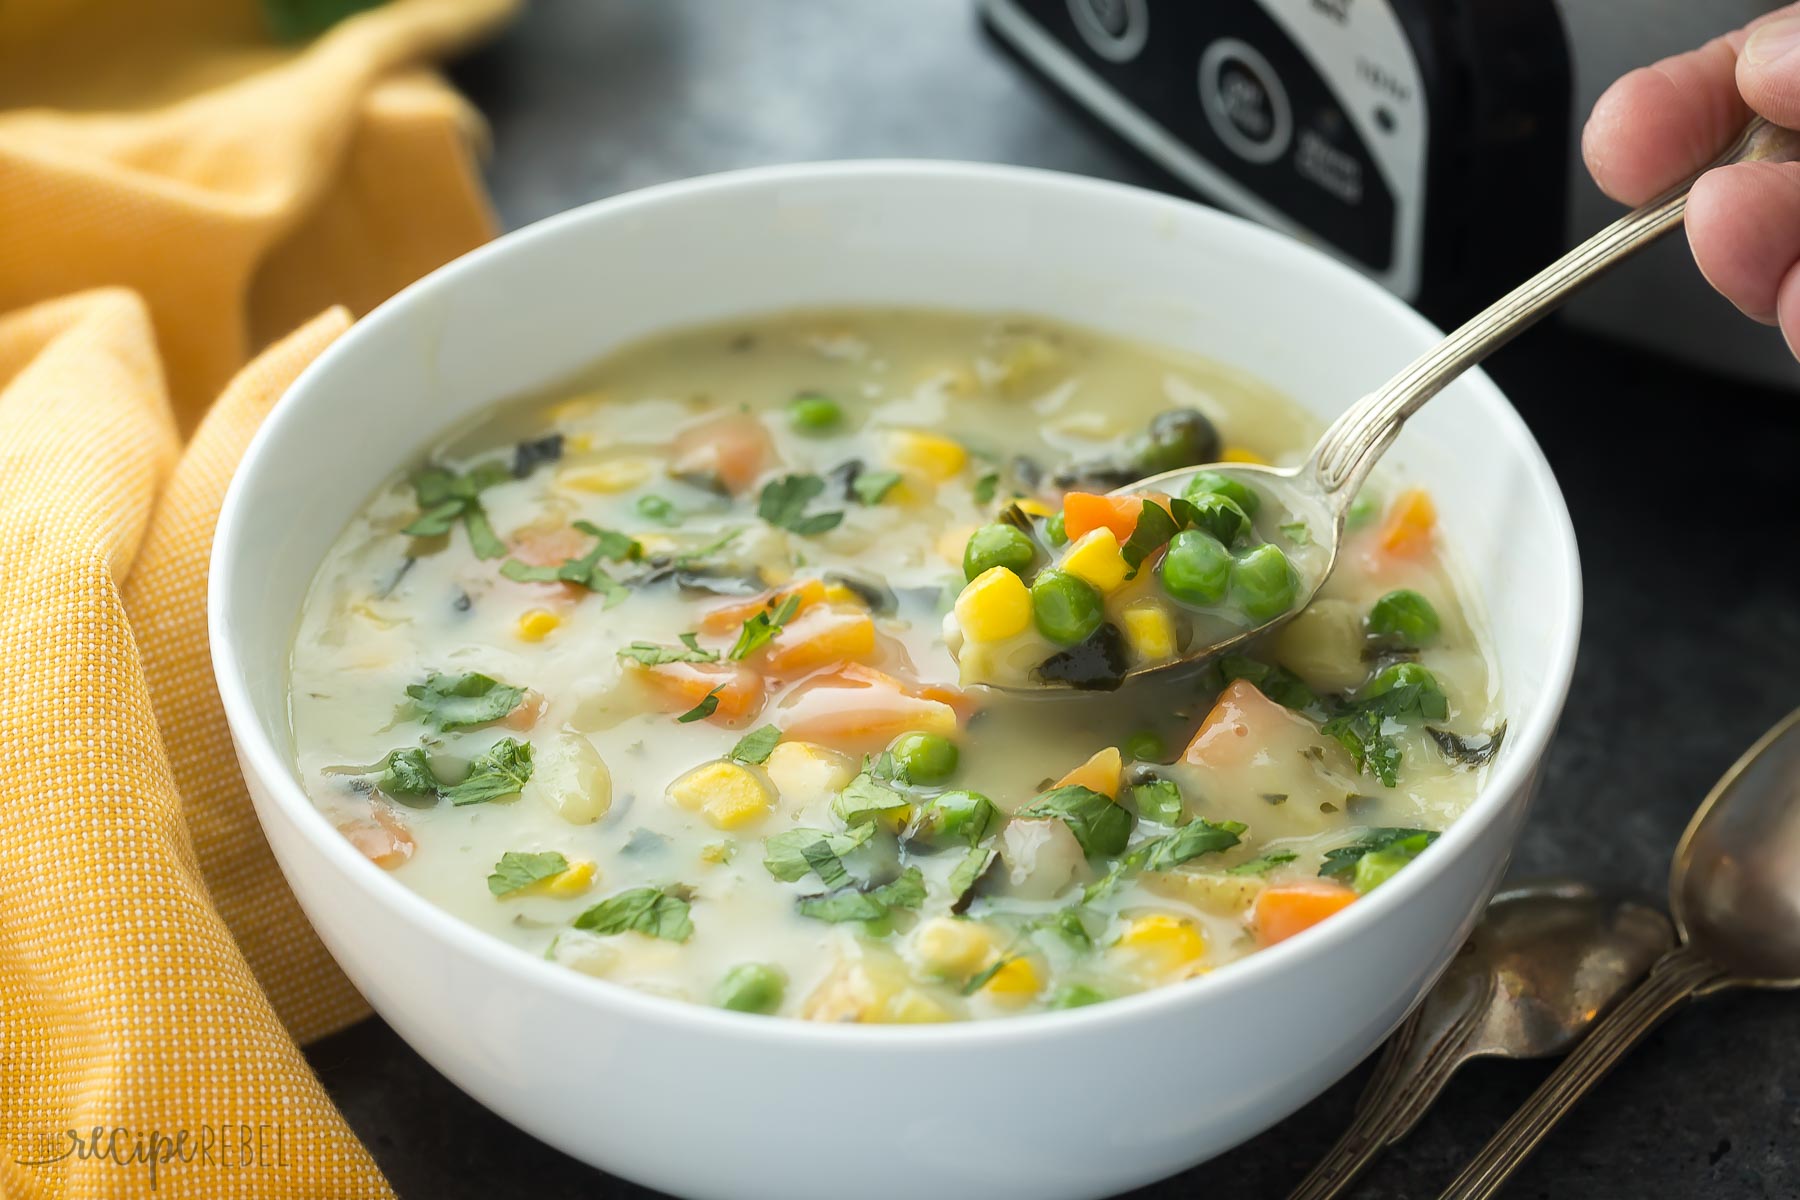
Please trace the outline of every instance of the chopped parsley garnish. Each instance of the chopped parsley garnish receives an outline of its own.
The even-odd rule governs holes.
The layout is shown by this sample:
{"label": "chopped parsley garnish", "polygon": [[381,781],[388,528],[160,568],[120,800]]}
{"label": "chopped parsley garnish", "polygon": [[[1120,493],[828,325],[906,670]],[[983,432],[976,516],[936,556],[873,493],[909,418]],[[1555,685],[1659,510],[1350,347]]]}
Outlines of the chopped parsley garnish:
{"label": "chopped parsley garnish", "polygon": [[531,776],[533,766],[531,745],[511,738],[504,738],[471,761],[468,772],[463,781],[442,791],[453,805],[462,806],[498,800],[518,794]]}
{"label": "chopped parsley garnish", "polygon": [[512,466],[512,476],[517,479],[525,479],[541,465],[559,461],[564,453],[564,435],[558,431],[538,438],[523,440],[516,444]]}
{"label": "chopped parsley garnish", "polygon": [[1068,785],[1042,794],[1018,814],[1027,817],[1055,817],[1065,822],[1089,858],[1117,855],[1126,848],[1135,819],[1131,813],[1103,794],[1079,785]]}
{"label": "chopped parsley garnish", "polygon": [[[810,873],[818,873],[823,880],[827,873],[818,870],[822,858],[828,855],[835,860],[868,842],[874,831],[873,825],[865,824],[842,833],[809,828],[798,828],[765,838],[764,865],[776,879],[786,882],[798,881]],[[830,879],[826,879],[828,886],[836,886]]]}
{"label": "chopped parsley garnish", "polygon": [[719,684],[708,692],[694,707],[676,718],[678,723],[691,723],[711,717],[718,707],[720,693],[724,690],[725,684]]}
{"label": "chopped parsley garnish", "polygon": [[598,565],[602,558],[614,561],[632,561],[642,557],[642,547],[637,541],[615,531],[607,530],[584,520],[574,522],[574,528],[596,539],[596,544],[584,555],[566,560],[560,565],[531,565],[511,558],[500,567],[502,575],[517,582],[561,582],[573,584],[604,595],[606,607],[611,607],[628,597],[628,590]]}
{"label": "chopped parsley garnish", "polygon": [[1309,526],[1304,522],[1297,521],[1278,525],[1278,530],[1293,544],[1297,546],[1307,546],[1313,544]]}
{"label": "chopped parsley garnish", "polygon": [[610,897],[584,911],[573,922],[574,928],[600,935],[611,935],[629,932],[676,942],[685,942],[694,930],[687,900],[656,887],[637,887]]}
{"label": "chopped parsley garnish", "polygon": [[373,786],[387,796],[404,800],[411,797],[429,796],[435,801],[442,787],[431,770],[425,752],[418,748],[392,750],[382,762],[379,774],[374,779]]}
{"label": "chopped parsley garnish", "polygon": [[951,912],[958,913],[964,911],[973,897],[973,890],[999,857],[994,849],[974,846],[968,849],[963,858],[948,876],[948,884],[952,897]]}
{"label": "chopped parsley garnish", "polygon": [[1242,876],[1266,874],[1276,867],[1292,862],[1298,857],[1296,853],[1288,851],[1275,851],[1243,862],[1227,869],[1226,874]]}
{"label": "chopped parsley garnish", "polygon": [[1156,503],[1146,500],[1141,506],[1132,534],[1121,549],[1121,555],[1134,573],[1150,554],[1169,542],[1179,530],[1179,524],[1169,511]]}
{"label": "chopped parsley garnish", "polygon": [[783,733],[777,728],[771,725],[761,727],[752,731],[739,740],[729,753],[731,759],[748,764],[761,764],[767,761],[773,750],[780,741]]}
{"label": "chopped parsley garnish", "polygon": [[1127,877],[1139,871],[1167,871],[1203,854],[1217,852],[1237,845],[1247,826],[1237,821],[1212,822],[1196,819],[1172,833],[1142,842],[1114,864],[1107,874],[1086,889],[1083,896],[1084,902],[1092,902],[1110,893]]}
{"label": "chopped parsley garnish", "polygon": [[1410,661],[1388,667],[1375,676],[1351,701],[1321,726],[1321,732],[1339,742],[1350,752],[1358,768],[1375,775],[1386,787],[1396,787],[1402,751],[1387,730],[1387,724],[1413,720],[1430,721],[1443,720],[1448,710],[1446,697],[1430,671]]}
{"label": "chopped parsley garnish", "polygon": [[678,635],[683,647],[677,648],[639,641],[635,641],[615,652],[618,657],[629,659],[644,666],[653,666],[676,662],[709,663],[719,661],[719,652],[699,647],[696,633],[689,632]]}
{"label": "chopped parsley garnish", "polygon": [[1003,969],[1019,956],[1013,955],[1002,955],[966,982],[961,990],[961,994],[966,997],[974,995],[984,987]]}
{"label": "chopped parsley garnish", "polygon": [[888,471],[861,471],[854,476],[849,485],[851,492],[858,501],[865,505],[876,505],[896,486],[902,481],[902,477],[898,472]]}
{"label": "chopped parsley garnish", "polygon": [[869,767],[850,781],[832,802],[832,812],[849,827],[871,821],[879,814],[908,806],[908,801],[902,794],[880,780],[893,778],[893,774],[879,775],[879,759],[874,767]]}
{"label": "chopped parsley garnish", "polygon": [[758,515],[770,524],[804,536],[820,534],[837,527],[844,515],[841,511],[831,511],[807,515],[804,509],[825,491],[825,480],[816,474],[790,474],[766,484],[760,493]]}
{"label": "chopped parsley garnish", "polygon": [[1093,939],[1085,924],[1080,906],[1073,905],[1064,908],[1049,916],[1035,920],[1026,927],[1028,932],[1044,931],[1053,934],[1077,950],[1086,951],[1093,948]]}
{"label": "chopped parsley garnish", "polygon": [[744,622],[739,635],[728,655],[734,661],[739,661],[771,641],[780,630],[798,612],[801,601],[798,593],[790,593],[773,608],[762,608]]}
{"label": "chopped parsley garnish", "polygon": [[908,867],[899,877],[888,883],[866,890],[854,884],[823,895],[801,897],[797,903],[797,911],[803,916],[834,923],[853,921],[877,921],[886,917],[895,909],[915,909],[925,900],[926,891],[922,875],[917,867]]}
{"label": "chopped parsley garnish", "polygon": [[494,532],[479,498],[483,490],[515,478],[510,466],[498,459],[477,464],[464,474],[439,466],[428,466],[415,473],[411,479],[420,512],[401,532],[410,536],[431,537],[447,535],[458,522],[463,524],[474,552],[479,558],[488,559],[504,556],[507,548]]}
{"label": "chopped parsley garnish", "polygon": [[1477,766],[1487,763],[1501,747],[1507,730],[1507,723],[1502,721],[1492,733],[1473,737],[1465,737],[1443,729],[1431,727],[1426,730],[1446,760],[1460,766]]}
{"label": "chopped parsley garnish", "polygon": [[1183,800],[1179,787],[1172,781],[1164,778],[1132,786],[1129,793],[1140,818],[1157,824],[1171,826],[1179,824],[1184,813]]}
{"label": "chopped parsley garnish", "polygon": [[636,500],[634,506],[636,512],[645,519],[672,526],[679,523],[680,517],[672,502],[661,496],[647,493]]}
{"label": "chopped parsley garnish", "polygon": [[407,686],[406,693],[413,701],[424,721],[438,730],[448,731],[474,727],[502,719],[514,710],[524,698],[526,689],[504,684],[482,673],[467,673],[454,677],[433,671],[422,683]]}
{"label": "chopped parsley garnish", "polygon": [[563,854],[554,851],[537,853],[506,851],[487,878],[489,890],[496,897],[507,895],[553,877],[567,870],[569,865]]}
{"label": "chopped parsley garnish", "polygon": [[1319,697],[1296,675],[1282,667],[1265,663],[1243,655],[1225,655],[1216,663],[1217,684],[1220,689],[1238,679],[1248,680],[1266,697],[1287,708],[1299,711],[1313,709],[1320,704]]}
{"label": "chopped parsley garnish", "polygon": [[1000,479],[998,472],[988,471],[979,476],[972,489],[974,502],[979,505],[986,505],[992,502],[996,496]]}
{"label": "chopped parsley garnish", "polygon": [[1403,827],[1378,827],[1367,830],[1356,842],[1326,852],[1318,875],[1343,881],[1354,875],[1358,862],[1365,856],[1395,848],[1410,856],[1416,854],[1440,837],[1438,831]]}

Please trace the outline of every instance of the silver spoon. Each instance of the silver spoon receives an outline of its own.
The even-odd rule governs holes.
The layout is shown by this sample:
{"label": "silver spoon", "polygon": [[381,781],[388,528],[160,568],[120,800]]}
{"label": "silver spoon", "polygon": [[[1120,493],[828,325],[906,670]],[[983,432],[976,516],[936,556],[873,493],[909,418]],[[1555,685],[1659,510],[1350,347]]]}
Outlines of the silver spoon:
{"label": "silver spoon", "polygon": [[[1285,613],[1212,642],[1191,647],[1179,658],[1126,672],[1123,683],[1158,674],[1191,671],[1284,623],[1305,607],[1336,565],[1347,512],[1372,467],[1395,439],[1407,419],[1457,377],[1563,303],[1573,292],[1682,224],[1692,183],[1712,168],[1742,161],[1792,161],[1800,159],[1800,135],[1759,118],[1752,120],[1729,148],[1708,166],[1659,197],[1605,227],[1461,326],[1383,385],[1351,406],[1328,428],[1304,463],[1291,469],[1228,462],[1180,468],[1145,478],[1111,493],[1120,496],[1152,491],[1179,496],[1190,477],[1205,470],[1241,480],[1304,523],[1315,547],[1293,603]],[[1072,685],[1044,679],[1025,686],[991,683],[1004,690],[1042,692]]]}
{"label": "silver spoon", "polygon": [[1675,852],[1670,879],[1670,903],[1680,941],[1655,964],[1639,987],[1607,1014],[1443,1193],[1441,1200],[1476,1200],[1493,1194],[1563,1116],[1639,1039],[1684,1001],[1736,987],[1800,988],[1800,710],[1796,710],[1762,737],[1721,778],[1693,816]]}
{"label": "silver spoon", "polygon": [[1341,1193],[1379,1153],[1408,1135],[1451,1077],[1467,1061],[1480,1057],[1527,1059],[1561,1056],[1675,944],[1669,918],[1648,902],[1570,880],[1548,880],[1505,889],[1493,899],[1465,945],[1413,1013],[1388,1042],[1359,1102],[1355,1118],[1335,1145],[1296,1188],[1289,1200],[1326,1200]]}

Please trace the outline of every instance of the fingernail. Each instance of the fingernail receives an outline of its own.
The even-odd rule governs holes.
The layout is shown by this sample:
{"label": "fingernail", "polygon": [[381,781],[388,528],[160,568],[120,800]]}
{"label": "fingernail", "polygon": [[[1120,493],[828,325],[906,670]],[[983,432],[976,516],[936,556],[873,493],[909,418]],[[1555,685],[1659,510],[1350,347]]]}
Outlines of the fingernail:
{"label": "fingernail", "polygon": [[1744,55],[1750,66],[1762,66],[1785,55],[1800,45],[1800,15],[1787,16],[1762,24],[1752,31],[1744,46]]}

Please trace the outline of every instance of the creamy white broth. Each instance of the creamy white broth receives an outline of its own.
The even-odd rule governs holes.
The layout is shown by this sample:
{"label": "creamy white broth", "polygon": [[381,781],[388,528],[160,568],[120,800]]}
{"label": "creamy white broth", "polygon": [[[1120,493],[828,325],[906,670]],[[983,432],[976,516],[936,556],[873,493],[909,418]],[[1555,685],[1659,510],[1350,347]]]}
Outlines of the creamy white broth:
{"label": "creamy white broth", "polygon": [[[478,498],[494,533],[519,562],[578,558],[594,544],[577,519],[641,542],[643,559],[598,564],[624,586],[610,593],[502,574],[506,558],[477,558],[466,525],[417,539],[402,532],[421,515],[420,498],[403,474],[369,500],[321,565],[303,611],[292,666],[292,721],[302,782],[322,810],[399,879],[445,909],[507,941],[616,982],[700,1003],[720,1002],[721,980],[736,966],[765,963],[786,977],[774,1012],[832,1020],[926,1021],[1043,1009],[1169,983],[1225,964],[1267,940],[1259,892],[1312,887],[1327,854],[1382,828],[1443,830],[1475,795],[1483,768],[1448,759],[1427,725],[1478,750],[1500,724],[1479,633],[1429,529],[1423,549],[1388,552],[1393,514],[1380,511],[1350,535],[1339,570],[1309,610],[1255,651],[1320,694],[1304,713],[1254,704],[1241,722],[1219,721],[1203,764],[1176,760],[1212,707],[1220,681],[1146,686],[1098,697],[1009,698],[976,687],[955,695],[958,671],[944,644],[944,613],[964,582],[960,556],[969,534],[1019,491],[1046,507],[1058,498],[1015,456],[1035,461],[1045,474],[1118,451],[1159,412],[1199,407],[1233,455],[1296,461],[1316,434],[1316,423],[1285,399],[1242,373],[1190,357],[1031,318],[885,310],[771,316],[669,335],[625,348],[573,382],[499,407],[428,456],[449,469],[515,458],[515,446],[561,435],[560,452]],[[798,736],[790,726],[834,716],[834,662],[779,675],[758,712],[677,721],[698,696],[667,696],[617,653],[634,642],[728,652],[741,624],[705,631],[704,613],[751,597],[686,590],[668,575],[670,557],[730,542],[688,565],[704,577],[685,582],[745,592],[843,576],[853,585],[794,615],[791,630],[837,621],[867,638],[857,593],[891,593],[893,610],[869,612],[874,643],[851,639],[853,654],[911,693],[912,723],[947,735],[960,749],[948,788],[982,793],[1001,814],[1016,814],[1095,753],[1153,733],[1163,745],[1122,767],[1121,807],[1148,773],[1175,783],[1187,818],[1245,826],[1236,843],[1166,869],[1130,873],[1083,905],[1118,856],[1089,857],[1057,817],[1014,818],[984,839],[998,856],[963,916],[951,916],[948,879],[966,853],[960,843],[930,852],[887,817],[864,845],[840,857],[865,888],[917,867],[926,895],[916,907],[895,906],[885,919],[831,923],[799,912],[799,898],[831,892],[818,874],[778,881],[764,865],[766,839],[800,827],[845,834],[833,800],[864,754],[878,754],[892,734]],[[1385,664],[1371,656],[1363,617],[1398,587],[1426,596],[1442,628],[1415,656],[1446,698],[1442,717],[1381,722],[1400,755],[1395,787],[1364,771],[1339,741],[1319,731],[1336,694],[1355,691]],[[371,789],[390,751],[423,748],[440,784],[507,737],[530,745],[531,773],[520,795],[464,805]],[[724,830],[668,790],[766,724],[790,730],[767,764],[731,769],[750,774],[772,796],[766,813]],[[433,674],[479,673],[529,692],[502,721],[449,731],[431,728],[406,692]],[[582,933],[580,915],[634,888],[658,888],[685,902],[690,934]],[[769,441],[766,459],[727,497],[690,481],[720,461],[690,444],[696,430],[753,420]],[[762,487],[789,474],[818,473],[826,487],[805,515],[842,511],[837,527],[811,535],[776,528],[756,514]],[[487,879],[506,853],[557,853],[575,870],[497,897]],[[829,433],[797,430],[787,411],[799,393],[830,397],[844,421]],[[903,477],[873,504],[845,495],[841,464]],[[1078,905],[1086,941],[1056,931],[1054,917]],[[1132,848],[1177,828],[1138,822]],[[1268,856],[1283,858],[1262,874],[1230,869]],[[781,633],[750,662],[789,652]],[[646,515],[651,495],[675,510],[673,519]]]}

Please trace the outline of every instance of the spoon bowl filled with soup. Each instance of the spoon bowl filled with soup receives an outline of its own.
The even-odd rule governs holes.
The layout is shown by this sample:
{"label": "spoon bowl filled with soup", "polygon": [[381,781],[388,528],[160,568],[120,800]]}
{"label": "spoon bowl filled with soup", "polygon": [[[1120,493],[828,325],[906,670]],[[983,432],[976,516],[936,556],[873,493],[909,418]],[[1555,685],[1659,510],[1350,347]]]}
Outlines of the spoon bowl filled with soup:
{"label": "spoon bowl filled with soup", "polygon": [[[364,321],[305,374],[258,437],[228,500],[214,557],[213,644],[228,712],[270,842],[319,932],[378,1010],[457,1083],[528,1130],[603,1167],[683,1195],[1107,1194],[1217,1153],[1293,1110],[1364,1055],[1432,980],[1497,878],[1566,687],[1578,594],[1566,517],[1536,447],[1490,383],[1473,374],[1411,427],[1357,502],[1330,581],[1277,630],[1192,673],[1125,677],[1292,604],[1321,554],[1304,521],[1245,484],[1255,471],[1192,474],[1177,496],[1130,489],[1135,480],[1208,463],[1288,465],[1381,366],[1430,342],[1431,329],[1358,279],[1275,237],[1162,197],[1026,171],[896,164],[759,171],[610,201],[514,235],[426,280]],[[857,1175],[872,1133],[845,1094],[880,1096],[880,1128],[921,1150],[904,1180]],[[1003,1080],[1011,1098],[974,1139],[953,1137],[958,1079]]]}

